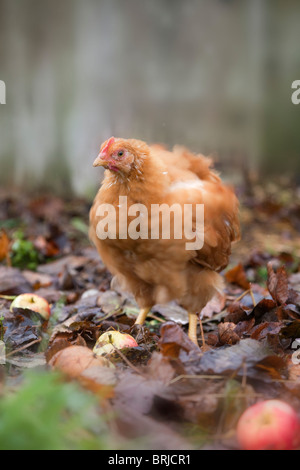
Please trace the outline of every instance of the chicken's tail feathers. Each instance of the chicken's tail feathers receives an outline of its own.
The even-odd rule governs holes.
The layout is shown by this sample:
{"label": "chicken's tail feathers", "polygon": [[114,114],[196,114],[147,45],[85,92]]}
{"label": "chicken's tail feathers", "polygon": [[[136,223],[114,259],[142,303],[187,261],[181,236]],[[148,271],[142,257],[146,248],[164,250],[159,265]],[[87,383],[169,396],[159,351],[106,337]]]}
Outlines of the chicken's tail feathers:
{"label": "chicken's tail feathers", "polygon": [[221,182],[218,173],[213,168],[213,159],[205,156],[201,154],[195,154],[193,153],[185,147],[177,145],[173,147],[173,152],[178,155],[188,163],[188,169],[194,173],[202,180],[214,182]]}

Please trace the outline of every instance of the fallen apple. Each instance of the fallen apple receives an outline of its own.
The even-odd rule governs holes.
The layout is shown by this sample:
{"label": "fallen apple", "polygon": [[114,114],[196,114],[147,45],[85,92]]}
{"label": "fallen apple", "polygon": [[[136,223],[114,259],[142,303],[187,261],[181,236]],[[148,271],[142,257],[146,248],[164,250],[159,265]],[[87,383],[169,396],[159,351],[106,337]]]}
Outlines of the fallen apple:
{"label": "fallen apple", "polygon": [[97,356],[101,356],[107,354],[115,353],[115,349],[121,349],[138,347],[138,345],[134,338],[131,335],[122,333],[113,330],[104,333],[99,337],[94,347],[93,351]]}
{"label": "fallen apple", "polygon": [[291,450],[296,449],[299,445],[299,432],[300,430],[298,416],[292,407],[283,401],[274,399],[260,402],[248,408],[242,415],[239,420],[237,427],[237,439],[242,450]]}
{"label": "fallen apple", "polygon": [[113,364],[108,360],[106,358],[96,357],[90,349],[86,347],[82,346],[71,346],[57,352],[51,359],[49,363],[52,368],[57,369],[69,376],[73,378],[79,377],[84,371],[93,367],[99,366],[111,368],[115,368]]}
{"label": "fallen apple", "polygon": [[35,294],[31,293],[26,293],[20,295],[15,298],[11,304],[10,308],[11,312],[15,308],[29,309],[40,314],[45,320],[49,320],[51,313],[49,304],[47,300]]}

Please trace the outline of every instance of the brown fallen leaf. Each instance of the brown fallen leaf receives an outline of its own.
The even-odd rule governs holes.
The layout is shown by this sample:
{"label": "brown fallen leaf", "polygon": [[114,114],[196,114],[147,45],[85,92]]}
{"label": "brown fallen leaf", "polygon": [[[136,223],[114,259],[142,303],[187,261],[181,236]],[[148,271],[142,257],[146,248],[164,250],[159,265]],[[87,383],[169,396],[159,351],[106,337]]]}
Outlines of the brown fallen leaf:
{"label": "brown fallen leaf", "polygon": [[91,259],[85,256],[68,255],[58,260],[38,266],[37,271],[44,274],[47,274],[54,277],[59,275],[63,272],[65,265],[70,269],[79,269],[85,266],[85,268]]}
{"label": "brown fallen leaf", "polygon": [[246,321],[249,317],[249,314],[241,304],[240,302],[234,302],[230,305],[229,305],[227,309],[228,313],[225,317],[224,320],[226,322],[233,322],[233,323],[237,324],[242,321]]}
{"label": "brown fallen leaf", "polygon": [[282,321],[288,319],[289,317],[288,313],[282,305],[279,305],[276,310],[276,314],[279,321]]}
{"label": "brown fallen leaf", "polygon": [[5,259],[7,260],[7,264],[10,265],[9,251],[10,249],[10,241],[5,231],[1,229],[0,234],[0,261],[4,260]]}
{"label": "brown fallen leaf", "polygon": [[278,334],[280,331],[282,327],[282,323],[280,322],[263,322],[252,329],[251,334],[251,338],[257,340],[261,340],[265,338],[270,334]]}
{"label": "brown fallen leaf", "polygon": [[295,338],[300,338],[300,320],[295,320],[290,323],[282,327],[280,331],[280,336],[282,336],[284,338],[292,338],[297,339]]}
{"label": "brown fallen leaf", "polygon": [[277,269],[276,274],[274,271],[271,263],[269,262],[267,265],[268,275],[267,286],[270,293],[275,302],[279,305],[285,304],[288,298],[289,294],[288,279],[286,271],[284,266]]}
{"label": "brown fallen leaf", "polygon": [[168,424],[157,421],[151,417],[137,412],[135,408],[120,405],[115,408],[117,431],[128,439],[139,439],[143,444],[143,449],[172,450],[188,450],[193,448],[192,444],[181,435],[174,431]]}
{"label": "brown fallen leaf", "polygon": [[148,414],[152,408],[154,396],[159,396],[164,394],[166,386],[162,381],[148,377],[146,378],[129,370],[125,370],[120,373],[118,382],[115,389],[115,405],[126,409],[133,408],[137,414]]}
{"label": "brown fallen leaf", "polygon": [[104,313],[109,314],[113,314],[120,311],[124,301],[121,295],[111,290],[109,290],[105,292],[101,294],[100,294],[97,300],[97,305],[101,308]]}
{"label": "brown fallen leaf", "polygon": [[34,344],[34,349],[36,349],[36,344],[41,340],[43,319],[39,314],[28,309],[14,308],[13,312],[9,311],[2,311],[4,332],[4,336],[3,339],[7,346],[13,350],[19,349],[19,348],[32,343]]}
{"label": "brown fallen leaf", "polygon": [[168,383],[174,378],[175,374],[175,370],[170,363],[169,358],[164,356],[160,352],[154,351],[150,359],[147,364],[147,368],[146,370],[147,376],[160,380],[164,383]]}
{"label": "brown fallen leaf", "polygon": [[289,283],[291,286],[293,290],[300,291],[300,272],[296,272],[298,273],[291,274],[289,278]]}
{"label": "brown fallen leaf", "polygon": [[299,307],[293,304],[287,304],[284,308],[285,311],[288,316],[293,319],[299,319],[300,315],[300,311]]}
{"label": "brown fallen leaf", "polygon": [[217,345],[219,341],[219,337],[218,334],[212,333],[208,333],[207,337],[206,338],[206,344],[211,347],[213,347]]}
{"label": "brown fallen leaf", "polygon": [[256,368],[263,371],[268,373],[273,379],[282,379],[282,372],[285,370],[286,366],[286,362],[285,358],[275,355],[264,358],[263,360],[256,364]]}
{"label": "brown fallen leaf", "polygon": [[202,310],[201,313],[201,318],[211,318],[213,314],[215,314],[219,313],[224,309],[226,300],[226,296],[224,294],[218,293],[210,300]]}
{"label": "brown fallen leaf", "polygon": [[225,278],[229,283],[236,284],[246,290],[250,289],[250,284],[248,280],[247,279],[246,274],[243,267],[241,263],[239,263],[239,264],[225,273]]}
{"label": "brown fallen leaf", "polygon": [[59,254],[60,251],[54,240],[49,240],[44,237],[45,236],[39,235],[34,241],[34,246],[43,256],[48,257],[53,257]]}
{"label": "brown fallen leaf", "polygon": [[185,350],[187,352],[194,350],[198,351],[197,347],[189,338],[184,332],[182,328],[178,325],[172,322],[167,322],[162,325],[160,331],[161,337],[159,341],[159,346],[161,351],[164,356],[170,356],[168,357],[178,358],[180,353],[181,349]]}
{"label": "brown fallen leaf", "polygon": [[238,335],[234,330],[236,327],[235,323],[227,322],[223,322],[225,323],[220,323],[218,326],[219,340],[220,344],[223,345],[227,344],[230,345],[238,343],[240,341],[240,337]]}
{"label": "brown fallen leaf", "polygon": [[289,381],[290,380],[298,382],[299,388],[300,386],[300,363],[297,363],[297,364],[293,362],[292,358],[289,358],[287,364]]}
{"label": "brown fallen leaf", "polygon": [[255,323],[255,318],[253,317],[248,320],[242,321],[241,321],[237,324],[234,330],[235,333],[241,338],[243,335],[248,334],[253,327]]}
{"label": "brown fallen leaf", "polygon": [[269,370],[265,370],[266,373],[262,373],[262,370],[258,370],[254,366],[260,363],[264,364],[263,360],[267,358],[277,357],[271,348],[262,342],[248,338],[242,339],[236,344],[229,347],[226,345],[204,353],[199,362],[199,356],[191,357],[184,365],[186,370],[186,374],[199,374],[230,375],[234,373],[239,376],[243,376],[246,367],[247,372],[247,376],[265,382],[269,382],[272,380],[269,374]]}
{"label": "brown fallen leaf", "polygon": [[64,349],[71,346],[86,346],[85,340],[79,335],[77,335],[70,331],[59,331],[54,334],[51,338],[47,349],[45,355],[47,362],[49,362],[55,354]]}
{"label": "brown fallen leaf", "polygon": [[300,292],[299,292],[294,289],[290,288],[289,291],[289,295],[287,301],[288,304],[292,304],[300,306]]}
{"label": "brown fallen leaf", "polygon": [[299,397],[300,395],[300,363],[297,351],[295,351],[292,355],[292,356],[287,359],[287,363],[288,379],[287,381],[284,381],[284,385],[290,392]]}
{"label": "brown fallen leaf", "polygon": [[218,412],[218,407],[220,403],[220,396],[219,398],[220,387],[219,383],[207,382],[202,382],[200,386],[199,379],[195,385],[198,389],[191,393],[179,393],[176,402],[182,409],[184,414],[183,417],[187,422],[197,424],[206,429],[212,431],[216,423]]}
{"label": "brown fallen leaf", "polygon": [[107,367],[104,367],[97,365],[84,370],[80,375],[79,380],[80,380],[80,384],[89,390],[94,394],[98,395],[102,399],[110,399],[114,397],[115,393],[115,387],[117,380],[115,369]]}
{"label": "brown fallen leaf", "polygon": [[55,222],[62,213],[64,209],[64,203],[60,198],[52,196],[42,196],[32,200],[29,205],[30,211],[38,218],[42,220],[47,220],[51,222]]}
{"label": "brown fallen leaf", "polygon": [[257,317],[257,319],[261,317],[266,313],[270,311],[276,307],[276,303],[271,299],[264,298],[255,306],[252,312],[252,313],[256,319]]}
{"label": "brown fallen leaf", "polygon": [[21,272],[26,280],[27,280],[34,290],[51,286],[53,282],[53,278],[52,277],[48,275],[35,272],[29,270],[25,270]]}
{"label": "brown fallen leaf", "polygon": [[30,284],[26,280],[25,278],[18,269],[4,266],[0,266],[0,294],[12,295],[16,295],[23,294],[27,292],[30,292],[31,288]]}

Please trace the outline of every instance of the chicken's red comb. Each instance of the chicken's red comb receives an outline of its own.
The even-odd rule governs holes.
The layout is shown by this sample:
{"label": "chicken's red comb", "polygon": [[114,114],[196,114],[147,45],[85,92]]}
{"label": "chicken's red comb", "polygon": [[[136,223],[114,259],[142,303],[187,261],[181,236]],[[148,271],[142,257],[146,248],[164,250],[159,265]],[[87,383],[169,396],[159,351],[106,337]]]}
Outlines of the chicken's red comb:
{"label": "chicken's red comb", "polygon": [[113,137],[111,137],[111,138],[107,140],[107,141],[101,150],[102,153],[107,153],[107,152],[109,149],[110,145],[111,145],[115,142],[115,138]]}

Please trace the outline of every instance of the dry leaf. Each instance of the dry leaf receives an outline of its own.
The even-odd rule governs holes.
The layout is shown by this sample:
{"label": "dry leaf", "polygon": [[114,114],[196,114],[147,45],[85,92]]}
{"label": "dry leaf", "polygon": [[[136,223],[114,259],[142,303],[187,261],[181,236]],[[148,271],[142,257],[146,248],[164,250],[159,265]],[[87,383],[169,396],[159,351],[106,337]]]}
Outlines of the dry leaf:
{"label": "dry leaf", "polygon": [[263,322],[252,329],[251,336],[251,338],[257,340],[261,340],[265,338],[270,334],[278,334],[282,328],[282,324],[279,322]]}
{"label": "dry leaf", "polygon": [[230,345],[235,344],[240,341],[240,338],[234,330],[236,327],[235,323],[227,322],[223,322],[225,323],[221,323],[218,325],[219,339],[220,344],[225,345],[223,344],[228,344]]}
{"label": "dry leaf", "polygon": [[178,358],[181,349],[182,349],[188,352],[194,350],[198,350],[197,346],[192,342],[179,325],[171,322],[167,322],[162,326],[160,331],[161,335],[159,342],[159,346],[161,350],[163,355],[175,358]]}
{"label": "dry leaf", "polygon": [[289,296],[288,279],[286,271],[284,267],[285,266],[279,267],[276,273],[274,271],[271,263],[268,263],[267,266],[268,271],[268,275],[267,286],[270,293],[275,302],[279,305],[285,304]]}
{"label": "dry leaf", "polygon": [[0,234],[0,261],[4,259],[9,259],[10,241],[5,231],[1,229]]}
{"label": "dry leaf", "polygon": [[259,319],[262,316],[266,313],[270,311],[276,307],[276,303],[271,299],[264,298],[255,306],[252,312],[255,318]]}
{"label": "dry leaf", "polygon": [[250,289],[250,284],[248,280],[247,279],[246,274],[243,267],[241,263],[236,266],[230,270],[225,273],[225,277],[228,283],[236,284],[246,290]]}
{"label": "dry leaf", "polygon": [[226,297],[224,294],[218,293],[206,304],[206,306],[202,309],[201,314],[201,318],[211,318],[213,314],[215,314],[219,313],[224,309],[225,305]]}

